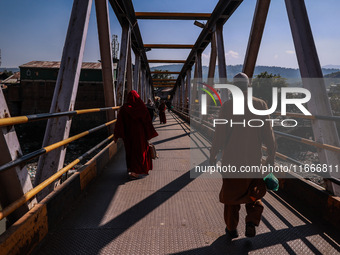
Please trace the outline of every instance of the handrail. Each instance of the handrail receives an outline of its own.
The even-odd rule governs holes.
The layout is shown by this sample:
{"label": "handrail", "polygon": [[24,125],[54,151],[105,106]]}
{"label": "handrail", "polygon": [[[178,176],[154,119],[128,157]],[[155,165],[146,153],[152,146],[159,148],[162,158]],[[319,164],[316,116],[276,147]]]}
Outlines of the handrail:
{"label": "handrail", "polygon": [[1,211],[0,212],[0,220],[1,220],[9,215],[28,201],[36,195],[42,190],[48,186],[63,175],[65,173],[94,151],[113,138],[113,134],[107,138],[88,151],[86,152],[69,164],[61,169],[56,173],[41,183],[31,190],[26,193],[20,198],[15,201],[9,205]]}
{"label": "handrail", "polygon": [[[285,117],[286,116],[293,117],[297,118],[308,119],[314,120],[317,119],[325,120],[334,121],[340,122],[340,116],[331,116],[313,115],[314,116],[305,115],[297,113],[293,113],[289,112],[291,113],[286,113]],[[281,113],[277,112],[274,112],[273,115],[282,116]]]}
{"label": "handrail", "polygon": [[308,139],[307,139],[289,134],[284,133],[279,131],[274,131],[275,134],[282,136],[295,141],[313,146],[315,147],[324,149],[340,153],[340,148],[332,145],[324,144]]}
{"label": "handrail", "polygon": [[[338,153],[340,153],[340,147],[335,146],[327,144],[323,144],[309,139],[307,139],[289,134],[284,133],[279,131],[274,131],[275,134],[282,136],[295,141],[312,146],[332,151]],[[206,120],[201,120],[210,126],[211,127],[210,123],[205,121]],[[192,112],[200,112],[198,111],[192,110]]]}
{"label": "handrail", "polygon": [[[292,158],[278,152],[276,152],[275,155],[280,158],[286,161],[293,163],[297,165],[303,165],[303,163],[296,160]],[[262,146],[262,149],[266,151],[267,151],[267,148],[264,146]]]}
{"label": "handrail", "polygon": [[116,119],[109,122],[103,124],[91,129],[78,134],[66,139],[40,149],[25,155],[21,157],[7,163],[1,166],[0,167],[0,173],[13,167],[44,154],[45,154],[51,151],[83,137],[110,125],[116,122],[117,121]]}
{"label": "handrail", "polygon": [[[300,165],[304,165],[304,163],[298,161],[285,155],[278,152],[276,152],[275,155],[280,158],[286,161],[290,162],[299,166]],[[340,180],[336,178],[332,177],[327,177],[329,178],[323,178],[330,181],[338,185],[340,185]],[[262,146],[262,150],[263,148],[266,152],[267,150],[268,149],[264,146]],[[317,174],[319,173],[314,173],[319,176],[321,176]]]}
{"label": "handrail", "polygon": [[[307,144],[313,146],[330,150],[337,152],[340,152],[340,148],[333,146],[325,144],[322,144],[314,141],[299,137],[283,133],[284,132],[275,131],[273,132],[279,135],[286,136],[294,140],[298,140],[298,142],[306,143]],[[276,152],[275,155],[280,158],[284,160],[292,163],[298,165],[303,165],[305,164],[301,162],[278,152]],[[324,178],[338,185],[340,185],[340,180],[336,178],[332,177],[327,177],[329,178]],[[266,146],[262,146],[262,149],[267,150]],[[207,124],[209,124],[210,123],[203,120],[201,120]],[[198,118],[194,116],[190,116],[193,118]],[[315,173],[315,174],[319,175],[316,173]]]}
{"label": "handrail", "polygon": [[0,119],[0,127],[11,125],[21,124],[29,122],[34,121],[52,118],[55,118],[63,116],[68,116],[81,115],[81,114],[97,112],[111,110],[117,110],[121,107],[117,106],[119,107],[113,107],[97,108],[78,110],[70,111],[66,112],[50,113],[46,113],[30,115],[13,117],[5,118]]}

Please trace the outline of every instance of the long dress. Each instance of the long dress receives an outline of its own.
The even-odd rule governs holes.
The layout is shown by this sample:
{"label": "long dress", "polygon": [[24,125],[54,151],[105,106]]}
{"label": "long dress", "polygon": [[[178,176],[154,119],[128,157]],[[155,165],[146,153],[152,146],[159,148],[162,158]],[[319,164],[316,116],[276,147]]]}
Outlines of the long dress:
{"label": "long dress", "polygon": [[126,154],[126,163],[129,172],[133,172],[137,174],[148,174],[148,171],[153,169],[152,160],[148,144],[148,141],[154,137],[158,136],[158,134],[153,127],[149,113],[145,105],[136,91],[130,91],[127,97],[127,102],[120,109],[114,131],[115,141],[119,138],[123,138]]}
{"label": "long dress", "polygon": [[161,103],[158,109],[159,109],[159,112],[160,124],[164,123],[165,125],[166,121],[166,117],[165,114],[166,106],[164,102],[162,103]]}
{"label": "long dress", "polygon": [[[223,166],[235,166],[238,170],[242,166],[261,166],[262,153],[261,149],[263,143],[267,148],[267,153],[269,157],[274,157],[276,149],[276,144],[274,134],[270,122],[264,121],[264,126],[259,128],[240,125],[236,125],[231,128],[230,125],[216,125],[215,133],[212,148],[213,153],[219,150],[223,150],[222,163]],[[257,194],[260,186],[264,186],[264,182],[260,176],[255,179],[245,172],[240,178],[228,178],[228,174],[223,175],[223,184],[220,193],[220,202],[226,204],[230,204],[234,205],[252,202],[249,196],[259,197],[265,194]],[[233,99],[224,103],[220,112],[219,119],[234,120],[232,121],[241,123],[244,119],[247,121],[251,119],[269,119],[269,116],[258,116],[251,113],[245,104],[245,115],[233,115]],[[266,104],[263,100],[253,97],[253,102],[254,108],[259,110],[268,109]]]}

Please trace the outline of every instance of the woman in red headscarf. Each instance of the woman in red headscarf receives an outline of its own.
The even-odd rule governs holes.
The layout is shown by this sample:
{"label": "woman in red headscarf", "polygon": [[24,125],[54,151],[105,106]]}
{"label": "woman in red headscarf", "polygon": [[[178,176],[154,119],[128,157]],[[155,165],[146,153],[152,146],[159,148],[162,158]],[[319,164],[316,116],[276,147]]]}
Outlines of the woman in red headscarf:
{"label": "woman in red headscarf", "polygon": [[148,141],[154,137],[158,136],[158,134],[153,127],[149,113],[144,103],[136,91],[133,90],[127,94],[127,101],[120,109],[114,131],[114,138],[116,142],[119,138],[123,138],[126,154],[126,162],[129,176],[133,178],[139,178],[139,174],[148,174],[148,170],[152,170],[152,160],[148,144]]}

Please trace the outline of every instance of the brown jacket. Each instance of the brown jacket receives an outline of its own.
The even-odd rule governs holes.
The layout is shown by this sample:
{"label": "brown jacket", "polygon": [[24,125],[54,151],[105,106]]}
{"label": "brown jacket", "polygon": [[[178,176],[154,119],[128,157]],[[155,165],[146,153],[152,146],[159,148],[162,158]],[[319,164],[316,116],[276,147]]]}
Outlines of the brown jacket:
{"label": "brown jacket", "polygon": [[[271,126],[271,122],[264,120],[270,117],[254,115],[249,110],[246,104],[244,108],[245,110],[245,115],[233,115],[233,110],[232,99],[223,104],[220,111],[219,119],[233,120],[233,122],[241,122],[246,121],[246,126],[237,124],[230,128],[230,123],[223,125],[216,125],[215,133],[211,151],[211,155],[216,155],[220,149],[223,153],[222,158],[222,166],[234,166],[239,170],[241,166],[261,166],[262,151],[261,148],[263,144],[267,147],[267,151],[269,159],[273,160],[275,156],[276,144],[274,134]],[[228,173],[223,174],[223,183],[220,195],[220,202],[227,204],[239,204],[252,202],[250,196],[254,197],[258,199],[265,195],[265,185],[260,174],[256,180],[253,174],[250,179],[246,173],[237,174],[239,178],[228,178]],[[268,109],[267,105],[263,100],[253,97],[253,104],[255,109],[261,110]],[[247,123],[251,119],[260,119],[264,121],[263,127],[249,127]],[[252,122],[251,125],[259,125],[259,122]]]}

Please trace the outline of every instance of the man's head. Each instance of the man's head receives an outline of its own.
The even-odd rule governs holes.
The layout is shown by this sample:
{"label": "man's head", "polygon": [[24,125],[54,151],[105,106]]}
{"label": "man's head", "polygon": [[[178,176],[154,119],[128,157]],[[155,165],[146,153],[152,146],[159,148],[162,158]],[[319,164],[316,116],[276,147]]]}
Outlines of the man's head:
{"label": "man's head", "polygon": [[236,74],[233,79],[233,84],[241,89],[242,91],[246,91],[249,85],[249,80],[248,76],[244,73],[240,72],[241,73]]}

